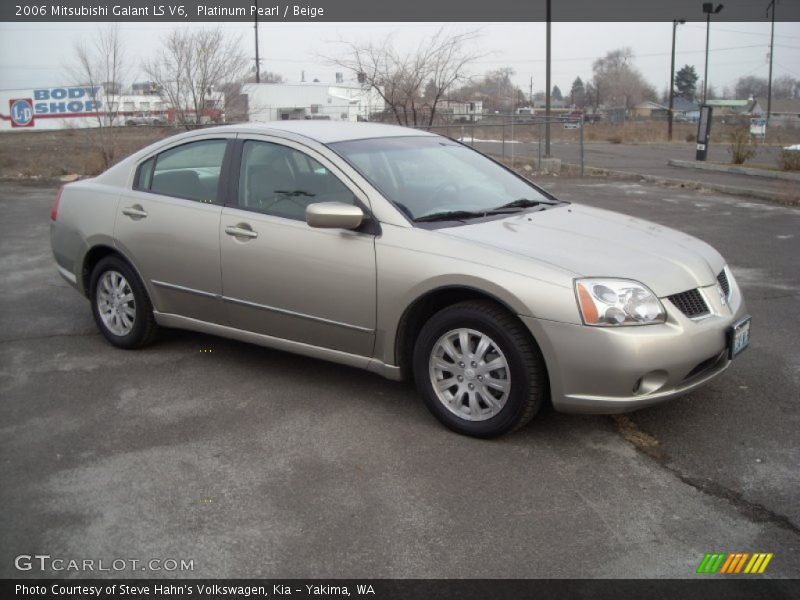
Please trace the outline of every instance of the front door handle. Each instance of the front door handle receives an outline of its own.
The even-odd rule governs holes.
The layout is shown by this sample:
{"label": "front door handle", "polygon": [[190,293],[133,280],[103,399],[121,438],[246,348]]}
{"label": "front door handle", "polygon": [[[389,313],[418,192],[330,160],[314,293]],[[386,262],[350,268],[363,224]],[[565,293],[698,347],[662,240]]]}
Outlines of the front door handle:
{"label": "front door handle", "polygon": [[258,237],[258,233],[252,230],[252,229],[248,224],[244,223],[240,223],[234,226],[225,226],[225,233],[231,236],[238,238],[248,238],[250,239]]}
{"label": "front door handle", "polygon": [[128,207],[123,208],[121,212],[125,215],[130,217],[135,220],[146,218],[148,214],[141,205],[135,203],[135,205]]}

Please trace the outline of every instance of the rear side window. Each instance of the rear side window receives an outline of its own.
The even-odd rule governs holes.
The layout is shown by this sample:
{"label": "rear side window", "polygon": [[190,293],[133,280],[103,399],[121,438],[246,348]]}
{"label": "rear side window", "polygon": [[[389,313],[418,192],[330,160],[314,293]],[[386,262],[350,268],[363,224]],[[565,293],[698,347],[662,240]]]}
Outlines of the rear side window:
{"label": "rear side window", "polygon": [[145,162],[139,167],[135,184],[136,188],[158,194],[206,203],[213,203],[217,201],[219,184],[223,161],[227,144],[227,140],[205,140],[189,143],[170,149]]}

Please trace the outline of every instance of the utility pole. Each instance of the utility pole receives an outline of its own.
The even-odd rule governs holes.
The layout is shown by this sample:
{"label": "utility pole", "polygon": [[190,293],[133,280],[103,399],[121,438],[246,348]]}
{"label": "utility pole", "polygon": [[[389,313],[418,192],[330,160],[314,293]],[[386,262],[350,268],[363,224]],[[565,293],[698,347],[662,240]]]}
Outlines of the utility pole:
{"label": "utility pole", "polygon": [[545,141],[545,158],[550,158],[550,139],[551,135],[550,128],[551,104],[551,0],[547,0],[546,7],[546,17],[547,21],[546,30],[546,88],[545,92],[546,108]]}
{"label": "utility pole", "polygon": [[774,41],[775,11],[777,0],[772,0],[766,9],[769,14],[771,8],[771,38],[770,42],[769,65],[768,93],[767,108],[766,124],[768,127],[771,113],[772,87],[773,65]]}
{"label": "utility pole", "polygon": [[683,24],[687,21],[684,19],[677,19],[673,21],[672,42],[671,61],[669,91],[668,133],[668,141],[672,141],[673,137],[674,98],[675,59],[676,41],[676,30],[678,24]]}
{"label": "utility pole", "polygon": [[530,108],[533,109],[533,78],[531,75],[530,80],[529,100]]}
{"label": "utility pole", "polygon": [[254,21],[255,43],[255,69],[256,83],[260,83],[260,65],[259,50],[258,27],[258,0],[253,0],[253,4],[256,9],[254,12]]}

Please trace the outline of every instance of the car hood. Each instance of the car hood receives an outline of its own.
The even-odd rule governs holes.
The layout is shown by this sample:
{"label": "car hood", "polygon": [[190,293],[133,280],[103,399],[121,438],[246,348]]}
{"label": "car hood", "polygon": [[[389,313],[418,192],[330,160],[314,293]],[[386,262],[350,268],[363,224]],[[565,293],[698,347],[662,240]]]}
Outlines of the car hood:
{"label": "car hood", "polygon": [[618,213],[577,204],[570,204],[536,212],[525,212],[505,218],[438,230],[439,234],[456,237],[554,265],[583,276],[628,278],[644,283],[659,297],[714,284],[725,262],[715,249],[694,237],[664,226]]}

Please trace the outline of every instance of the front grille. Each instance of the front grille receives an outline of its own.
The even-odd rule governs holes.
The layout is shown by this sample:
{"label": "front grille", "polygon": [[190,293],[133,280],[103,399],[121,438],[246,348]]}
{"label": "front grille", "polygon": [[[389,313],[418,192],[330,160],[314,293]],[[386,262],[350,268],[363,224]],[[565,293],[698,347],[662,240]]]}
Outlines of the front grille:
{"label": "front grille", "polygon": [[667,298],[685,315],[690,318],[694,318],[709,314],[709,309],[698,289],[693,289],[681,293],[672,295]]}
{"label": "front grille", "polygon": [[722,270],[717,277],[718,282],[721,287],[726,298],[728,298],[730,294],[730,287],[728,279],[725,270]]}

